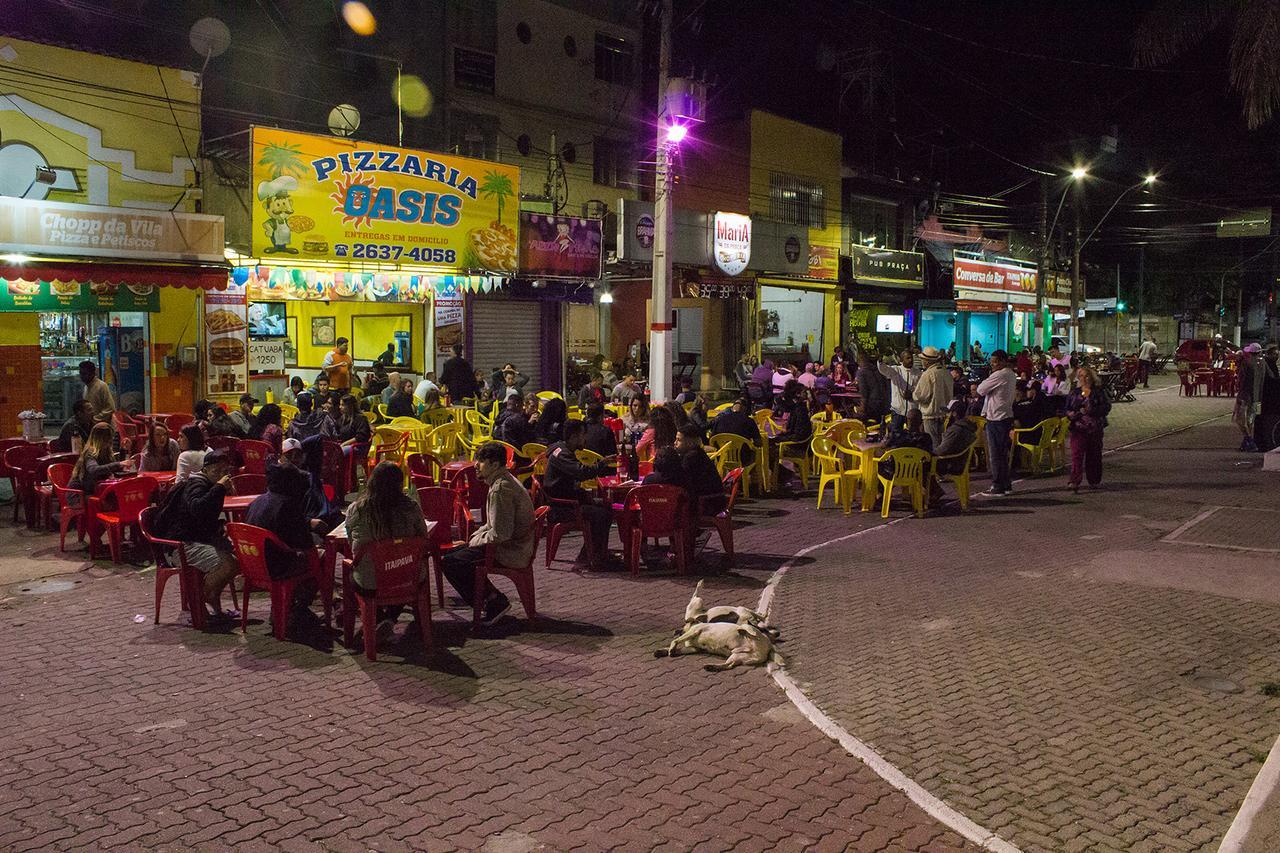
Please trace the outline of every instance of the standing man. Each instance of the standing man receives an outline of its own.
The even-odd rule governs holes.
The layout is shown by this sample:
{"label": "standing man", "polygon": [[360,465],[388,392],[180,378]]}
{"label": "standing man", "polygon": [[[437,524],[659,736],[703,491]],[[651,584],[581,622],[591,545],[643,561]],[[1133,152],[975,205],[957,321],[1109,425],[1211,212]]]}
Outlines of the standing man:
{"label": "standing man", "polygon": [[84,360],[78,366],[79,376],[84,386],[82,398],[93,406],[94,418],[99,421],[109,421],[116,407],[113,395],[107,383],[97,377],[96,367],[92,361]]}
{"label": "standing man", "polygon": [[923,349],[921,356],[924,368],[914,387],[910,400],[918,406],[922,416],[923,428],[936,447],[942,443],[945,419],[954,396],[956,381],[944,363],[944,354],[936,347],[928,346]]}
{"label": "standing man", "polygon": [[899,362],[896,366],[880,363],[878,367],[880,372],[890,382],[890,404],[891,416],[890,431],[896,433],[902,429],[913,398],[913,394],[921,375],[921,370],[915,367],[911,349],[904,349],[899,354]]}
{"label": "standing man", "polygon": [[451,349],[452,355],[444,364],[439,377],[440,383],[444,385],[452,402],[458,404],[465,398],[475,398],[477,390],[474,370],[470,364],[463,356],[463,347],[459,344],[454,344]]}
{"label": "standing man", "polygon": [[988,445],[988,460],[992,481],[991,485],[983,494],[989,497],[1003,497],[1012,493],[1010,458],[1011,435],[1014,419],[1013,405],[1015,397],[1017,378],[1009,363],[1009,356],[1005,351],[997,349],[990,356],[991,374],[978,385],[977,392],[984,398],[982,415],[986,420],[986,433]]}
{"label": "standing man", "polygon": [[880,424],[889,410],[889,383],[880,373],[876,357],[871,351],[863,349],[858,352],[858,369],[855,375],[855,381],[861,400],[859,408],[859,416],[866,424]]}
{"label": "standing man", "polygon": [[1139,378],[1144,388],[1149,388],[1149,375],[1154,368],[1154,364],[1157,353],[1157,345],[1149,334],[1141,344],[1138,353]]}
{"label": "standing man", "polygon": [[389,368],[397,363],[397,358],[394,343],[388,343],[386,349],[375,360],[375,365],[380,364],[385,368]]}
{"label": "standing man", "polygon": [[344,337],[338,337],[335,343],[335,348],[326,354],[322,366],[323,370],[329,381],[330,387],[347,392],[351,387],[351,370],[353,363],[353,359],[348,353],[348,339]]}
{"label": "standing man", "polygon": [[1233,418],[1242,433],[1241,452],[1257,452],[1259,448],[1254,438],[1255,425],[1262,397],[1263,384],[1266,376],[1259,343],[1251,343],[1244,348],[1240,354],[1237,364],[1239,379],[1239,388],[1233,414]]}

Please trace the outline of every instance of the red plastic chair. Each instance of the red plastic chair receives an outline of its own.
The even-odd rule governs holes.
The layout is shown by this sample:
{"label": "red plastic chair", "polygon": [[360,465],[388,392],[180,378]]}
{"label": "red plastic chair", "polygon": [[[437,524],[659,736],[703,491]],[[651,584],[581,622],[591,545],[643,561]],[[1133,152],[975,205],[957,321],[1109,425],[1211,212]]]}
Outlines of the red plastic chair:
{"label": "red plastic chair", "polygon": [[429,556],[433,562],[439,607],[444,608],[443,577],[441,562],[444,553],[466,544],[465,540],[455,540],[453,536],[455,525],[465,529],[459,522],[465,511],[461,495],[452,489],[441,486],[418,487],[417,495],[425,520],[436,523],[429,538],[430,548]]}
{"label": "red plastic chair", "polygon": [[566,532],[578,531],[582,536],[584,549],[589,556],[589,565],[593,570],[597,568],[590,525],[581,513],[581,503],[576,500],[552,498],[546,494],[539,480],[535,477],[532,481],[532,497],[535,505],[543,504],[549,509],[554,508],[561,509],[569,513],[568,517],[558,522],[551,522],[547,535],[544,566],[549,569],[556,555],[561,539]]}
{"label": "red plastic chair", "polygon": [[[243,580],[241,611],[241,633],[247,632],[250,593],[254,591],[268,591],[271,596],[271,615],[274,636],[278,640],[285,640],[289,604],[296,588],[308,578],[315,580],[319,586],[324,610],[326,626],[331,621],[332,603],[332,577],[326,578],[320,555],[315,549],[293,550],[286,545],[274,534],[262,528],[237,522],[227,523],[227,533],[235,551]],[[292,552],[306,563],[307,571],[286,579],[273,579],[267,568],[268,544],[282,552]]]}
{"label": "red plastic chair", "polygon": [[235,448],[241,463],[241,474],[258,474],[265,475],[268,461],[277,454],[268,442],[258,440],[242,439],[237,442]]}
{"label": "red plastic chair", "polygon": [[366,481],[370,469],[368,456],[369,458],[370,443],[357,443],[345,449],[345,493],[354,492],[358,486],[357,471],[362,470]]}
{"label": "red plastic chair", "polygon": [[496,575],[508,578],[514,585],[528,622],[532,623],[537,617],[533,566],[539,542],[543,532],[546,516],[550,509],[547,505],[535,509],[533,524],[533,541],[529,559],[526,565],[521,567],[504,567],[496,564],[496,551],[493,545],[486,546],[484,561],[476,567],[473,600],[473,629],[480,627],[487,582],[491,576]]}
{"label": "red plastic chair", "polygon": [[48,466],[46,473],[46,482],[35,485],[35,494],[38,502],[37,513],[38,517],[44,521],[49,529],[53,529],[54,521],[54,503],[56,486],[67,487],[75,464],[67,463],[56,463]]}
{"label": "red plastic chair", "polygon": [[261,495],[267,491],[267,479],[265,474],[241,473],[231,477],[231,485],[236,495]]}
{"label": "red plastic chair", "polygon": [[121,445],[126,448],[131,447],[134,439],[143,433],[143,428],[126,413],[120,410],[114,410],[111,420],[119,437]]}
{"label": "red plastic chair", "polygon": [[456,470],[450,485],[459,495],[462,509],[459,520],[461,537],[469,539],[475,520],[471,512],[477,511],[479,522],[483,524],[486,520],[485,510],[489,486],[478,476],[478,469],[472,464]]}
{"label": "red plastic chair", "polygon": [[407,467],[412,484],[417,488],[437,485],[442,482],[443,472],[443,466],[437,457],[432,454],[423,452],[409,453],[405,458]]}
{"label": "red plastic chair", "polygon": [[36,512],[35,489],[41,479],[37,474],[40,457],[46,455],[47,449],[43,443],[23,442],[4,449],[3,458],[13,490],[14,498],[14,507],[13,522],[17,524],[20,507],[25,514],[29,525],[33,526],[36,520],[34,516]]}
{"label": "red plastic chair", "polygon": [[665,538],[671,542],[678,574],[684,575],[687,571],[687,550],[689,525],[687,518],[688,506],[687,493],[678,487],[667,485],[643,485],[629,491],[624,506],[630,518],[629,529],[631,544],[629,551],[630,569],[633,576],[638,576],[639,570],[641,544],[643,540]]}
{"label": "red plastic chair", "polygon": [[72,524],[76,525],[79,541],[83,542],[86,531],[86,518],[87,502],[83,491],[67,488],[74,465],[67,463],[59,463],[49,467],[49,476],[55,499],[60,531],[60,551],[65,552],[65,537]]}
{"label": "red plastic chair", "polygon": [[[161,604],[164,591],[169,580],[176,575],[179,579],[181,609],[190,613],[193,627],[203,630],[205,626],[205,608],[200,593],[203,588],[203,580],[199,572],[188,565],[184,544],[174,540],[162,539],[154,534],[153,523],[157,507],[148,507],[139,515],[139,527],[143,538],[151,548],[156,565],[155,594],[155,612],[154,623],[159,624]],[[179,565],[175,568],[171,562],[171,554],[177,554]],[[196,600],[192,601],[193,594]]]}
{"label": "red plastic chair", "polygon": [[[149,477],[133,477],[110,485],[100,498],[105,503],[108,498],[114,496],[117,509],[96,512],[96,521],[108,532],[110,552],[113,562],[120,563],[123,534],[126,528],[137,528],[141,514],[150,504],[159,482]],[[90,536],[90,559],[96,559],[96,539]]]}
{"label": "red plastic chair", "polygon": [[321,481],[327,487],[333,491],[328,499],[346,498],[347,470],[346,457],[340,443],[333,440],[323,439],[322,446]]}
{"label": "red plastic chair", "polygon": [[1178,375],[1180,382],[1180,394],[1187,397],[1194,396],[1198,394],[1198,388],[1191,372],[1179,370]]}
{"label": "red plastic chair", "polygon": [[[430,543],[423,537],[372,542],[355,555],[352,561],[344,561],[343,584],[343,618],[344,642],[349,648],[354,642],[355,608],[344,603],[353,602],[359,609],[364,638],[364,650],[367,660],[376,661],[377,606],[405,604],[414,606],[424,645],[429,652],[432,645],[430,590],[430,574],[420,570],[429,553]],[[365,590],[355,585],[351,568],[367,556],[373,564],[376,580],[376,590]]]}
{"label": "red plastic chair", "polygon": [[194,423],[195,419],[191,414],[178,413],[169,415],[165,420],[166,426],[171,436],[177,437],[183,427],[189,424]]}
{"label": "red plastic chair", "polygon": [[734,558],[732,511],[739,493],[742,468],[735,468],[727,473],[723,480],[723,485],[728,498],[724,509],[714,514],[703,512],[700,507],[698,522],[700,528],[713,527],[718,533],[725,555],[731,562]]}
{"label": "red plastic chair", "polygon": [[619,418],[609,418],[607,417],[602,420],[603,425],[610,429],[614,434],[615,442],[621,445],[623,431],[625,430],[625,422]]}

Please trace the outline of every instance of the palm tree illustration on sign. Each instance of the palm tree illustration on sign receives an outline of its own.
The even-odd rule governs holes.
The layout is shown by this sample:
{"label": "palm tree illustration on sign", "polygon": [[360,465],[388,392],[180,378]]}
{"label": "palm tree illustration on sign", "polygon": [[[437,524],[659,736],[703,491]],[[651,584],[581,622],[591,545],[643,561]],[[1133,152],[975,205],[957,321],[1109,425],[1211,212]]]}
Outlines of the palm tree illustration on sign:
{"label": "palm tree illustration on sign", "polygon": [[497,224],[501,224],[504,210],[506,197],[515,195],[514,188],[510,177],[490,170],[485,175],[480,187],[480,193],[487,199],[496,199],[497,209]]}
{"label": "palm tree illustration on sign", "polygon": [[293,144],[267,144],[264,149],[256,165],[269,168],[272,180],[286,175],[301,177],[307,172],[301,157],[301,146]]}

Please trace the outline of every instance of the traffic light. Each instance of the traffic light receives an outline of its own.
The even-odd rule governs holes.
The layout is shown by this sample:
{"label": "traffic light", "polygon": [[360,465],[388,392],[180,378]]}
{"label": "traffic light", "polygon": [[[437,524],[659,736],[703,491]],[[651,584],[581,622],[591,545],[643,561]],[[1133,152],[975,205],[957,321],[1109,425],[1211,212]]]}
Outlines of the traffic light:
{"label": "traffic light", "polygon": [[1218,305],[1218,315],[1221,317],[1225,316],[1226,310],[1225,305]]}
{"label": "traffic light", "polygon": [[1116,309],[1118,312],[1122,312],[1126,311],[1127,307],[1127,303],[1123,301],[1118,301],[1116,305]]}

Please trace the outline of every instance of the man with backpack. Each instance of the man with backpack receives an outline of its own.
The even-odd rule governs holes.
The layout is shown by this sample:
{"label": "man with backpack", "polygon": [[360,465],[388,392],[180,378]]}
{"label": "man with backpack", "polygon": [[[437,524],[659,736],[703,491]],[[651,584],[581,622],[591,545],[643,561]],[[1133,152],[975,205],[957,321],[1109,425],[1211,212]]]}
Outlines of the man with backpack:
{"label": "man with backpack", "polygon": [[[182,542],[188,565],[203,574],[203,598],[215,616],[221,615],[221,592],[239,570],[231,544],[225,533],[222,520],[224,498],[230,489],[230,476],[234,466],[232,458],[225,450],[213,449],[205,454],[201,470],[174,486],[159,507],[154,527],[157,537]],[[176,566],[178,559],[175,553],[170,559]]]}

